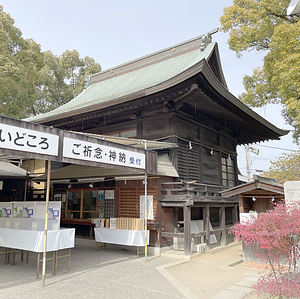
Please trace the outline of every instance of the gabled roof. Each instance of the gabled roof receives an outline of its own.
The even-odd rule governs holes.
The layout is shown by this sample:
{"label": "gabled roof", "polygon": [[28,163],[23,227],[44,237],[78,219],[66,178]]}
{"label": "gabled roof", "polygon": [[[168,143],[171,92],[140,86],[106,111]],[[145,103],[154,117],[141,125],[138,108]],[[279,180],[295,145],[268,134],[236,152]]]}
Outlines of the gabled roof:
{"label": "gabled roof", "polygon": [[[175,94],[171,91],[181,84],[185,84],[183,95],[173,99],[174,102],[183,102],[203,115],[215,120],[220,124],[220,128],[227,128],[234,132],[238,145],[274,139],[278,139],[290,131],[277,128],[245,105],[229,92],[222,70],[217,43],[211,42],[211,34],[206,34],[141,58],[99,73],[92,75],[88,80],[87,88],[75,98],[66,104],[45,114],[29,118],[28,121],[40,123],[53,126],[83,121],[93,118],[98,112],[107,115],[130,109],[134,109],[135,101],[142,98],[145,105],[153,100],[163,102],[166,91],[170,90],[170,95]],[[190,82],[188,89],[186,82]]]}
{"label": "gabled roof", "polygon": [[253,177],[253,181],[225,190],[221,192],[221,195],[226,198],[242,195],[256,196],[258,195],[262,196],[268,194],[268,195],[275,194],[279,195],[284,196],[284,189],[283,185],[276,183],[274,179],[265,178],[260,176],[254,175]]}
{"label": "gabled roof", "polygon": [[[163,90],[166,86],[161,83],[165,83],[186,71],[193,66],[203,60],[208,61],[216,50],[218,52],[217,43],[208,43],[202,52],[200,49],[204,35],[198,37],[185,42],[160,51],[93,75],[88,79],[89,83],[88,87],[76,97],[64,105],[47,113],[27,119],[28,121],[42,123],[46,123],[50,121],[107,107],[113,105],[117,102],[126,102],[136,98],[151,94],[151,92],[157,92],[159,84]],[[219,61],[217,61],[215,71],[220,82],[227,88],[227,87]],[[219,59],[219,54],[213,57]]]}

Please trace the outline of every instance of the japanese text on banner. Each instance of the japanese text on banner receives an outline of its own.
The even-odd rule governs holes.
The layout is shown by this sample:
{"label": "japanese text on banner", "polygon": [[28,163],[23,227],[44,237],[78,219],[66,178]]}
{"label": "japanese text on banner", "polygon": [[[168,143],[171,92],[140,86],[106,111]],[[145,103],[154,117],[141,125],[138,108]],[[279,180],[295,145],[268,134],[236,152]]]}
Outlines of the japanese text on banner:
{"label": "japanese text on banner", "polygon": [[76,140],[71,138],[66,137],[64,138],[63,153],[63,157],[65,157],[89,161],[99,162],[116,165],[137,168],[141,169],[145,169],[145,154],[132,151],[125,150],[113,147],[99,144]]}
{"label": "japanese text on banner", "polygon": [[42,132],[24,128],[4,124],[0,124],[0,148],[10,149],[15,150],[24,151],[32,153],[37,153],[41,154],[57,156],[58,154],[58,148],[59,136],[57,135]]}

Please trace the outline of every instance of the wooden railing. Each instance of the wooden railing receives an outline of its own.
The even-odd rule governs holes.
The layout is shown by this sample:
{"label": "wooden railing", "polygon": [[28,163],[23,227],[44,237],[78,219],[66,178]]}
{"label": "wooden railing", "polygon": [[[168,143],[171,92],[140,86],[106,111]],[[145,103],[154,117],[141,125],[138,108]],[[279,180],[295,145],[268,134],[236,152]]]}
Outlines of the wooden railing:
{"label": "wooden railing", "polygon": [[163,199],[164,201],[169,200],[175,200],[181,197],[199,198],[198,199],[204,198],[217,199],[221,197],[220,192],[225,189],[223,186],[203,184],[198,183],[194,182],[165,182],[161,183],[162,187],[161,192],[162,190]]}
{"label": "wooden railing", "polygon": [[[170,238],[179,237],[177,238],[182,238],[184,237],[184,233],[167,232],[163,232],[161,233],[162,237]],[[205,231],[201,232],[195,233],[191,233],[191,238],[195,238],[204,236],[204,238],[207,234],[207,232]],[[223,233],[223,230],[221,229],[213,229],[215,230],[210,230],[209,233],[211,235],[218,235]],[[227,227],[226,230],[227,233],[230,229],[230,227]]]}

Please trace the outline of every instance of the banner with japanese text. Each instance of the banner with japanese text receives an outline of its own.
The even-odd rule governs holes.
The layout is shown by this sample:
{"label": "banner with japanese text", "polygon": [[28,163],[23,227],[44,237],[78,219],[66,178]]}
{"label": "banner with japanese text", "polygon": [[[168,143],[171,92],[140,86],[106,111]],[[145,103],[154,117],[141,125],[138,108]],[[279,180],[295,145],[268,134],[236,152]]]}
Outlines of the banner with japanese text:
{"label": "banner with japanese text", "polygon": [[4,124],[0,124],[0,148],[22,151],[41,154],[57,156],[58,155],[58,151],[59,135],[51,134],[29,129],[8,125]]}
{"label": "banner with japanese text", "polygon": [[88,161],[98,162],[141,169],[145,169],[145,154],[143,153],[121,149],[115,147],[98,144],[79,140],[71,138],[65,137],[63,145],[63,157],[83,160]]}

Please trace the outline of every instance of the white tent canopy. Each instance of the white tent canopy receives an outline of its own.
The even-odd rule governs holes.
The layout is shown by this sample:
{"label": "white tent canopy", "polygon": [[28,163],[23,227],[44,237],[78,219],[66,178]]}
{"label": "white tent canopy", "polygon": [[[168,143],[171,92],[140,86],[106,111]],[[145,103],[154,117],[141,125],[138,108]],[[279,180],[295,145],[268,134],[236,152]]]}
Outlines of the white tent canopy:
{"label": "white tent canopy", "polygon": [[[115,178],[122,177],[122,179],[126,179],[127,176],[134,180],[136,174],[136,179],[140,179],[141,175],[145,172],[141,171],[140,173],[134,172],[130,172],[130,169],[123,170],[110,168],[98,167],[84,165],[72,164],[67,166],[56,169],[51,171],[51,182],[59,181],[62,183],[67,183],[69,180],[76,179],[80,182],[80,179],[85,179],[86,182],[91,182],[99,180],[100,178],[115,177]],[[157,157],[157,175],[163,176],[174,177],[178,177],[178,173],[172,164],[168,155],[166,154],[159,154]],[[45,181],[47,178],[46,174],[39,176],[32,180],[36,181]]]}
{"label": "white tent canopy", "polygon": [[23,179],[29,178],[29,175],[26,170],[23,169],[9,162],[5,161],[0,161],[0,178],[5,178],[9,179],[10,178],[25,178]]}

